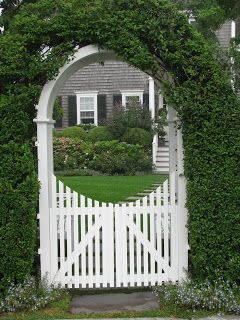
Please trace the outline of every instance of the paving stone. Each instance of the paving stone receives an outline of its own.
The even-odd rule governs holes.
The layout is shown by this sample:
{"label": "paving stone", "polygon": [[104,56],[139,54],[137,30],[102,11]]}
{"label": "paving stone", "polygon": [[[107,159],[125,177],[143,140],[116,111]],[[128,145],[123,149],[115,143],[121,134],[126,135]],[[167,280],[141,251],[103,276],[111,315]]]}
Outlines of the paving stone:
{"label": "paving stone", "polygon": [[155,310],[159,309],[159,303],[157,297],[151,292],[139,292],[135,293],[122,293],[102,294],[92,295],[74,296],[71,302],[70,307],[70,312],[74,314],[87,313],[102,313],[124,311],[136,311]]}

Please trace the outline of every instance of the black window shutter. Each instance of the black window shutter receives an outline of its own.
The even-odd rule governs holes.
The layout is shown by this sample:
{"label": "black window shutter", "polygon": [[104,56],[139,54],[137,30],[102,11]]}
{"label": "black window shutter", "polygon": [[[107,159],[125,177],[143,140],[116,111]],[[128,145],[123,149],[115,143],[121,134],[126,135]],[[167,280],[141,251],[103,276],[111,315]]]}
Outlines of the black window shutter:
{"label": "black window shutter", "polygon": [[144,93],[143,96],[143,106],[147,109],[149,109],[149,94],[148,93]]}
{"label": "black window shutter", "polygon": [[239,17],[236,21],[236,37],[240,36],[240,19]]}
{"label": "black window shutter", "polygon": [[98,120],[98,125],[102,125],[106,123],[107,117],[106,99],[106,95],[105,94],[101,94],[97,96],[97,104]]}
{"label": "black window shutter", "polygon": [[[54,128],[62,128],[63,119],[62,118],[55,120],[54,118],[55,121]],[[56,98],[59,99],[61,107],[62,107],[62,100],[60,95],[59,97]]]}
{"label": "black window shutter", "polygon": [[75,126],[77,123],[77,107],[76,96],[68,96],[68,125],[71,126]]}
{"label": "black window shutter", "polygon": [[117,94],[113,95],[113,106],[122,106],[122,95],[120,94]]}

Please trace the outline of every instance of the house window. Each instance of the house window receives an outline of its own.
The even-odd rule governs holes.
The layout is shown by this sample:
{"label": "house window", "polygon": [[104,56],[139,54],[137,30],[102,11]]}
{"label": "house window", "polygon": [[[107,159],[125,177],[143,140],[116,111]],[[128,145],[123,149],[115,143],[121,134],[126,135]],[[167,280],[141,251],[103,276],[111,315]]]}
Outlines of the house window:
{"label": "house window", "polygon": [[76,92],[77,100],[77,124],[89,124],[91,123],[96,125],[98,124],[97,107],[97,96],[98,92],[97,91],[94,91],[90,92]]}
{"label": "house window", "polygon": [[137,90],[139,91],[133,90],[129,91],[121,91],[122,97],[122,104],[125,108],[129,108],[129,106],[134,105],[142,105],[143,103],[143,90]]}

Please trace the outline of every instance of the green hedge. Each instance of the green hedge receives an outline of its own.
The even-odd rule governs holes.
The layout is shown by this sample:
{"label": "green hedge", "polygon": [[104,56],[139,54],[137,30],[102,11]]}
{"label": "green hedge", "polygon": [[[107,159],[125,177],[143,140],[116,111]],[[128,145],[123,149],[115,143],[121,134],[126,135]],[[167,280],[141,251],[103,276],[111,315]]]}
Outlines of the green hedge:
{"label": "green hedge", "polygon": [[8,143],[0,146],[0,153],[3,157],[0,157],[0,244],[0,293],[4,290],[8,282],[16,282],[23,281],[32,271],[36,238],[36,207],[38,191],[38,186],[36,174],[36,169],[34,165],[32,152],[27,144],[21,144],[13,142]]}

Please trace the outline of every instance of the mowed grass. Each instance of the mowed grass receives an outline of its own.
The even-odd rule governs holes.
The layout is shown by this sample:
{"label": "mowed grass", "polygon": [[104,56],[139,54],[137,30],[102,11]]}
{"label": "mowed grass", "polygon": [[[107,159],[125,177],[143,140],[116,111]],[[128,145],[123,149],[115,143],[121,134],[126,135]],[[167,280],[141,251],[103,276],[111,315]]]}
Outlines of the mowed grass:
{"label": "mowed grass", "polygon": [[120,201],[124,201],[128,197],[136,195],[137,193],[145,190],[152,186],[153,183],[157,183],[161,184],[167,179],[167,175],[159,175],[149,174],[151,175],[127,176],[58,176],[57,178],[62,181],[65,185],[69,187],[73,190],[81,194],[98,201],[116,203]]}

